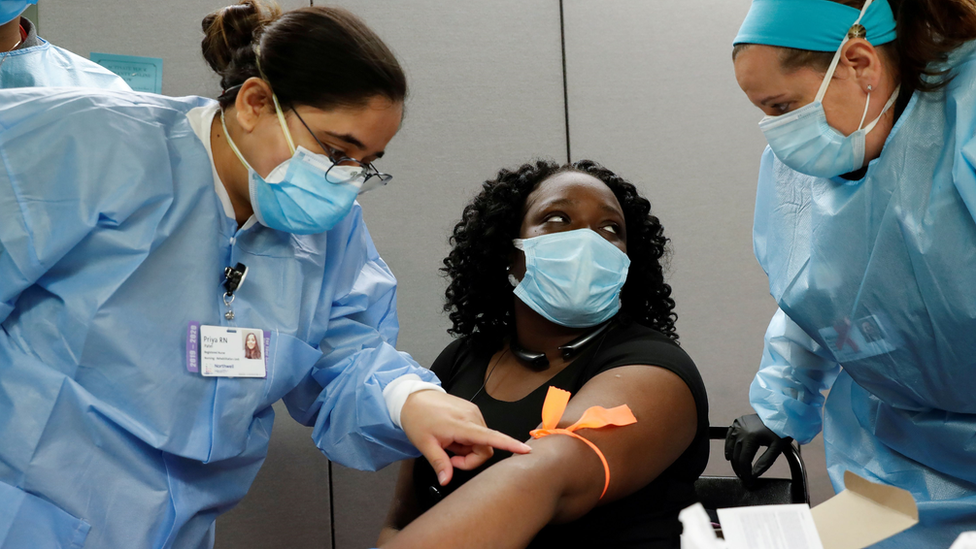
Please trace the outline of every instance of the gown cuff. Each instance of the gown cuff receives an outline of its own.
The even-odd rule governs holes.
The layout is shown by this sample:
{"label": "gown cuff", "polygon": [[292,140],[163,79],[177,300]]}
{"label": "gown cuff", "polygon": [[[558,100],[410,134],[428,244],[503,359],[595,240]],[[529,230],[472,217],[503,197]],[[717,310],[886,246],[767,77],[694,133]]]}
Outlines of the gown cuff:
{"label": "gown cuff", "polygon": [[435,390],[445,393],[446,391],[438,385],[433,383],[422,381],[420,377],[416,374],[406,374],[391,381],[383,390],[383,396],[387,406],[392,422],[398,427],[402,427],[400,423],[400,414],[403,406],[407,398],[413,393],[425,390]]}

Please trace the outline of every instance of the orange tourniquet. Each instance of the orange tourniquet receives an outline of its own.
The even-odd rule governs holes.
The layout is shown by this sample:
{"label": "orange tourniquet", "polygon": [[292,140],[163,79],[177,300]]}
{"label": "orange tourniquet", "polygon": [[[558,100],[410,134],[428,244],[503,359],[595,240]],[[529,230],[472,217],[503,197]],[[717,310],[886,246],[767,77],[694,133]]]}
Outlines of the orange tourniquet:
{"label": "orange tourniquet", "polygon": [[550,386],[542,409],[542,428],[530,431],[530,435],[536,439],[553,434],[562,434],[571,436],[582,441],[595,451],[603,465],[605,473],[605,485],[600,497],[604,495],[609,485],[610,474],[608,462],[603,454],[595,444],[574,432],[580,429],[596,429],[608,426],[623,426],[633,424],[637,421],[629,407],[625,404],[608,410],[600,406],[594,406],[587,409],[583,414],[579,421],[564,429],[557,428],[559,422],[570,398],[570,392]]}

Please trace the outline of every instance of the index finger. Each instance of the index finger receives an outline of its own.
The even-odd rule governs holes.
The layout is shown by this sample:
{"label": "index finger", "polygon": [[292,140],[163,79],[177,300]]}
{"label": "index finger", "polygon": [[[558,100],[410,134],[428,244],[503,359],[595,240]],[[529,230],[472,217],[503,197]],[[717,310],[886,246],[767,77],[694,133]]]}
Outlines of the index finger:
{"label": "index finger", "polygon": [[484,427],[468,424],[465,428],[457,432],[453,437],[454,442],[470,446],[490,446],[497,449],[519,454],[525,454],[531,452],[531,447],[526,444],[500,432]]}

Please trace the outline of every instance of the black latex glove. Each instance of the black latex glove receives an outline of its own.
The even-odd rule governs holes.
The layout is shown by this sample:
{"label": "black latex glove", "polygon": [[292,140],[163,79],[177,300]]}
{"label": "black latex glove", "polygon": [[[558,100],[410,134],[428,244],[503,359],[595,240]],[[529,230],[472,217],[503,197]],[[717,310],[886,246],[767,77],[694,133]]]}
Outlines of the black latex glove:
{"label": "black latex glove", "polygon": [[[767,470],[781,453],[788,448],[792,441],[790,437],[781,438],[764,425],[757,414],[743,415],[734,421],[728,432],[725,447],[725,458],[731,462],[733,470],[746,486],[751,488],[755,484],[755,480]],[[769,447],[753,465],[753,461],[761,446]]]}

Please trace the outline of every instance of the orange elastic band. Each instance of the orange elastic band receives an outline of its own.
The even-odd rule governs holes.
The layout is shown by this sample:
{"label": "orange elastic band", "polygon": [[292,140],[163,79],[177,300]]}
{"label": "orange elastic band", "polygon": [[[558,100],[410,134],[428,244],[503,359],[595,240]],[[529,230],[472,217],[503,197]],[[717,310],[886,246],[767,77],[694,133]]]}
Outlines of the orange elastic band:
{"label": "orange elastic band", "polygon": [[605,485],[600,497],[602,499],[608,489],[610,477],[609,465],[604,455],[595,444],[574,432],[580,429],[596,429],[608,426],[623,426],[636,423],[636,419],[627,405],[622,405],[609,409],[598,406],[590,407],[585,411],[579,421],[564,429],[557,428],[570,398],[570,392],[550,386],[542,409],[542,428],[530,431],[530,435],[537,439],[554,434],[562,434],[571,436],[582,441],[595,451],[603,464],[605,475]]}

